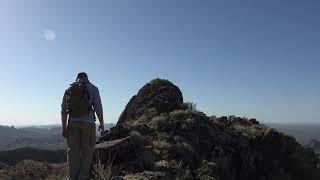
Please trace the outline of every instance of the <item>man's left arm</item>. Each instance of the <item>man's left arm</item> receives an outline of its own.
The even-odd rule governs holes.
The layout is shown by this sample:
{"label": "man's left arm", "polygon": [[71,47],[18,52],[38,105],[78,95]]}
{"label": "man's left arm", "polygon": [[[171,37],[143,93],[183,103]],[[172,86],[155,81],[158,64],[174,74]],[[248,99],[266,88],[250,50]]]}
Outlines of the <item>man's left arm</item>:
{"label": "man's left arm", "polygon": [[103,110],[101,100],[100,94],[98,88],[97,88],[94,95],[93,100],[93,106],[96,114],[97,114],[99,122],[100,122],[100,125],[98,130],[101,132],[105,131],[104,130],[104,125]]}

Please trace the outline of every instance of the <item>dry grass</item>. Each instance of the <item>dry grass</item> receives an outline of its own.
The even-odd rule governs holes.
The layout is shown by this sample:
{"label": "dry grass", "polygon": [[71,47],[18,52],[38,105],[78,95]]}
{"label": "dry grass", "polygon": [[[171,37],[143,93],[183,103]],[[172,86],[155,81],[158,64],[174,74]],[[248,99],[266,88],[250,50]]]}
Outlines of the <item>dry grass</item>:
{"label": "dry grass", "polygon": [[246,126],[239,124],[234,124],[232,127],[236,129],[236,130],[241,132],[244,136],[246,136],[250,138],[254,138],[261,137],[267,128],[265,127],[267,126],[258,125],[254,125]]}
{"label": "dry grass", "polygon": [[25,160],[23,161],[18,163],[17,165],[5,168],[5,169],[0,170],[0,179],[3,180],[11,180],[15,179],[22,180],[68,180],[68,167],[66,163],[60,164],[55,164],[43,163],[29,160]]}
{"label": "dry grass", "polygon": [[114,160],[116,156],[116,154],[114,154],[110,153],[108,157],[110,157],[109,158],[106,163],[107,164],[104,164],[100,161],[99,154],[97,155],[98,157],[98,162],[93,165],[93,171],[94,179],[97,180],[110,180],[116,173],[116,169],[114,169],[113,164]]}

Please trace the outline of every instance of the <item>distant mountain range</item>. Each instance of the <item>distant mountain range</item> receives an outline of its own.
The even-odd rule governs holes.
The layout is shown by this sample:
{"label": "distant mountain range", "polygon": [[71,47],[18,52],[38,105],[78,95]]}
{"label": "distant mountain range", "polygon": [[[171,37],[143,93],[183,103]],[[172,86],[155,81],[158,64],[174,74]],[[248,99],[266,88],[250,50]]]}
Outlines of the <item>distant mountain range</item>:
{"label": "distant mountain range", "polygon": [[[29,132],[42,133],[53,135],[61,135],[62,129],[61,125],[42,125],[40,126],[30,126],[19,128],[20,130],[24,130]],[[105,126],[106,129],[110,129],[111,127],[116,126],[112,123],[109,123],[105,124]],[[96,130],[98,136],[99,134],[98,129],[98,125],[96,125]]]}
{"label": "distant mountain range", "polygon": [[282,124],[272,123],[267,125],[269,125],[269,126],[279,130],[283,132],[296,138],[296,139],[300,144],[305,145],[309,145],[313,139],[314,140],[320,141],[320,124]]}
{"label": "distant mountain range", "polygon": [[[0,126],[0,151],[16,149],[16,148],[33,147],[31,148],[46,149],[54,150],[61,149],[66,149],[66,141],[61,135],[62,130],[60,125],[47,125],[45,126],[30,126],[21,128],[17,128],[6,126]],[[105,124],[106,130],[115,125],[113,124]],[[98,136],[98,131],[97,134]]]}
{"label": "distant mountain range", "polygon": [[[32,160],[43,162],[55,163],[66,162],[66,139],[61,136],[61,132],[62,130],[61,125],[46,125],[44,126],[32,126],[17,128],[6,126],[0,126],[0,170],[7,165],[13,165],[20,161],[27,159]],[[109,129],[115,125],[113,124],[105,124],[105,128]],[[97,140],[99,137],[97,135]]]}
{"label": "distant mountain range", "polygon": [[26,129],[17,129],[13,127],[1,126],[0,127],[0,150],[7,150],[19,148],[24,147],[32,147],[42,149],[61,149],[63,148],[65,143],[64,142],[63,138],[57,134],[54,134],[42,132],[37,132],[29,131]]}

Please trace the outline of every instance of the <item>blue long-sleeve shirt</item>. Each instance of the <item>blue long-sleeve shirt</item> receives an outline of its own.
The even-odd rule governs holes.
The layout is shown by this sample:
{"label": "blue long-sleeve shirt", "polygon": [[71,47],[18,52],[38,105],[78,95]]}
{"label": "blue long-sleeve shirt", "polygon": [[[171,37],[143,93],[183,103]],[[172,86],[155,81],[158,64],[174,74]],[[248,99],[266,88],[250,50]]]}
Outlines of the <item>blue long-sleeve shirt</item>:
{"label": "blue long-sleeve shirt", "polygon": [[[94,112],[101,113],[103,112],[103,110],[100,96],[99,91],[97,87],[90,83],[88,83],[86,84],[89,95],[89,100],[90,104],[92,104],[94,111],[90,111],[90,113],[81,117],[78,118],[72,117],[69,116],[69,120],[72,121],[77,121],[89,123],[95,123],[95,116]],[[63,97],[62,103],[61,106],[61,112],[63,113],[67,113],[67,97],[66,92]]]}

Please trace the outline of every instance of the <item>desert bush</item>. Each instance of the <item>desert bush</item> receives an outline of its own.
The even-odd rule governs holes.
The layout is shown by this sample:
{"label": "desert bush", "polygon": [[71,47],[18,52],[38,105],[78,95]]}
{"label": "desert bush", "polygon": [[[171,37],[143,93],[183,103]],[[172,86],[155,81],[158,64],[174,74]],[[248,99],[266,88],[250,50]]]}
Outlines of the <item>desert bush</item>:
{"label": "desert bush", "polygon": [[169,80],[157,78],[156,78],[152,80],[148,83],[155,85],[159,87],[164,86],[168,84],[172,84]]}
{"label": "desert bush", "polygon": [[157,108],[152,108],[144,110],[144,117],[145,115],[147,119],[150,119],[156,116],[157,116],[158,112],[156,109]]}
{"label": "desert bush", "polygon": [[164,116],[160,115],[161,116],[157,116],[151,119],[151,121],[147,124],[152,128],[161,130],[162,129],[168,128],[167,127],[169,120],[168,116]]}
{"label": "desert bush", "polygon": [[164,140],[156,140],[152,142],[152,144],[155,150],[159,152],[161,154],[165,156],[163,157],[167,157],[167,156],[169,153],[172,147],[172,145],[168,142]]}
{"label": "desert bush", "polygon": [[107,164],[103,164],[100,160],[100,158],[96,158],[98,159],[96,163],[93,166],[93,171],[94,179],[97,180],[109,180],[116,174],[116,170],[113,168],[113,164],[116,154],[113,154],[113,156],[110,152],[109,157],[106,163]]}
{"label": "desert bush", "polygon": [[172,120],[177,120],[179,121],[188,119],[189,115],[189,112],[186,110],[176,110],[172,112],[171,111],[170,116]]}
{"label": "desert bush", "polygon": [[95,164],[93,166],[94,171],[93,172],[95,180],[107,180],[111,179],[112,175],[112,171],[111,168],[106,167],[105,165],[100,162],[100,160],[97,160],[99,161]]}
{"label": "desert bush", "polygon": [[204,163],[201,167],[196,170],[196,174],[198,179],[203,180],[217,180],[216,175],[214,174],[216,174],[215,170],[216,166],[216,164],[212,162],[208,163],[210,162],[204,162]]}
{"label": "desert bush", "polygon": [[181,104],[181,109],[185,110],[196,111],[197,111],[197,108],[195,103],[191,102],[185,102]]}
{"label": "desert bush", "polygon": [[132,145],[139,146],[143,146],[145,143],[145,138],[137,131],[132,131],[129,133],[130,137],[130,142]]}
{"label": "desert bush", "polygon": [[171,148],[172,145],[168,142],[163,140],[162,141],[158,140],[160,141],[153,141],[153,145],[158,149],[162,150],[166,150],[170,148]]}
{"label": "desert bush", "polygon": [[159,132],[157,135],[157,139],[163,141],[168,141],[169,142],[171,137],[166,133],[164,132]]}
{"label": "desert bush", "polygon": [[155,161],[155,166],[158,167],[163,167],[168,168],[170,165],[168,161],[166,160],[161,160],[156,162]]}
{"label": "desert bush", "polygon": [[185,164],[189,166],[193,169],[196,165],[199,159],[199,154],[196,153],[193,149],[191,145],[187,142],[181,142],[174,144],[169,150],[169,154],[170,158],[177,160],[181,163]]}
{"label": "desert bush", "polygon": [[257,125],[253,125],[249,126],[239,124],[235,124],[231,126],[236,129],[238,131],[242,133],[242,134],[250,139],[254,139],[262,137],[264,132],[265,132],[265,127]]}
{"label": "desert bush", "polygon": [[205,168],[201,168],[197,170],[197,178],[201,180],[216,180],[216,179],[211,173],[210,169]]}

